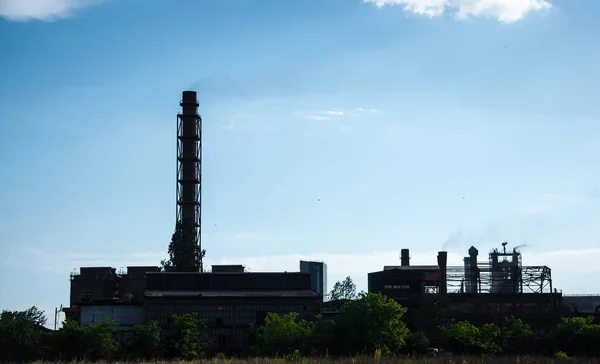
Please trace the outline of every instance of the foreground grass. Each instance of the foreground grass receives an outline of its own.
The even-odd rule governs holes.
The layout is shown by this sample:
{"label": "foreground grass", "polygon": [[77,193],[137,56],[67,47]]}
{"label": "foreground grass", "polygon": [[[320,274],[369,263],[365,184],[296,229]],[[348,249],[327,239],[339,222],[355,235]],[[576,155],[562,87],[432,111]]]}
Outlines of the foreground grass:
{"label": "foreground grass", "polygon": [[[245,360],[241,359],[225,359],[219,358],[190,361],[139,361],[136,363],[169,364],[194,364],[198,363],[211,364],[539,364],[600,364],[600,358],[583,358],[551,357],[519,356],[497,357],[483,355],[481,356],[444,356],[436,358],[386,357],[377,358],[371,357],[353,357],[333,359],[334,358],[301,358],[288,360],[280,358],[253,358]],[[92,362],[80,361],[70,363],[89,364]],[[39,361],[34,364],[43,364],[48,362]]]}

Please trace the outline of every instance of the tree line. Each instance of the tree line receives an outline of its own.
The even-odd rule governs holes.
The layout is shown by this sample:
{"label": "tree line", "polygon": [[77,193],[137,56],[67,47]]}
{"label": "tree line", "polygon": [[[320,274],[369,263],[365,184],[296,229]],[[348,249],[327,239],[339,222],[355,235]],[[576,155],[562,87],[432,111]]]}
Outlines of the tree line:
{"label": "tree line", "polygon": [[[600,325],[592,323],[593,317],[563,318],[562,322],[549,331],[536,330],[516,317],[507,317],[501,325],[488,324],[478,327],[464,321],[442,323],[432,332],[410,331],[403,319],[406,309],[393,300],[380,294],[360,292],[355,299],[346,301],[341,307],[340,312],[331,318],[318,317],[312,321],[300,320],[297,313],[279,314],[269,313],[264,324],[252,328],[251,343],[242,356],[276,356],[288,358],[312,356],[395,355],[419,355],[431,346],[456,354],[527,355],[556,355],[561,356],[600,355]],[[115,333],[115,326],[110,318],[82,329],[77,322],[65,321],[59,331],[44,330],[45,318],[42,312],[34,307],[25,311],[3,311],[0,317],[0,360],[7,362],[23,362],[41,359],[67,361],[84,358],[91,360],[132,360],[158,358],[194,359],[207,355],[206,325],[196,314],[174,315],[169,330],[164,330],[155,322],[137,325],[131,333]]]}

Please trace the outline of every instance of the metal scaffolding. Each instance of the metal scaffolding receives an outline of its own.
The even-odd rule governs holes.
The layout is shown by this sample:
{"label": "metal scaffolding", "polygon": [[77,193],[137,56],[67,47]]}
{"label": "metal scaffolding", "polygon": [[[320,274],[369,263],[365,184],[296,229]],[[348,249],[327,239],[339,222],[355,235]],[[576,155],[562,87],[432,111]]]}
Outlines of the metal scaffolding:
{"label": "metal scaffolding", "polygon": [[[476,288],[473,293],[552,293],[552,286],[551,269],[546,266],[522,266],[511,270],[512,276],[506,277],[506,269],[493,268],[487,263],[479,262],[474,270],[459,266],[452,266],[447,268],[447,284],[449,293],[467,293],[465,286],[471,281],[471,277],[474,277],[476,284]],[[494,292],[494,288],[496,284],[509,284],[514,287],[514,291],[508,292]]]}

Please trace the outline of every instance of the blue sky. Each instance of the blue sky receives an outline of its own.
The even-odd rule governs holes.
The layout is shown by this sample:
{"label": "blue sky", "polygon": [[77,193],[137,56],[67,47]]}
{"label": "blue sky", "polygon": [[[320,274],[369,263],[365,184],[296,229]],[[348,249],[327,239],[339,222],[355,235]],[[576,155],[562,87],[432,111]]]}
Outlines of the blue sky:
{"label": "blue sky", "polygon": [[181,90],[197,90],[203,123],[203,241],[208,263],[243,262],[253,271],[297,270],[299,258],[323,259],[329,266],[329,285],[349,274],[366,290],[366,273],[397,262],[400,248],[411,248],[414,263],[435,264],[436,250],[448,249],[450,264],[457,264],[471,244],[484,253],[503,242],[530,245],[523,250],[525,264],[553,267],[555,287],[569,293],[599,292],[600,181],[600,109],[596,90],[600,80],[599,1],[519,0],[258,0],[148,1],[0,0],[0,265],[0,308],[22,309],[35,304],[50,312],[56,305],[68,304],[69,272],[82,265],[113,265],[158,264],[165,254],[175,223],[175,128]]}

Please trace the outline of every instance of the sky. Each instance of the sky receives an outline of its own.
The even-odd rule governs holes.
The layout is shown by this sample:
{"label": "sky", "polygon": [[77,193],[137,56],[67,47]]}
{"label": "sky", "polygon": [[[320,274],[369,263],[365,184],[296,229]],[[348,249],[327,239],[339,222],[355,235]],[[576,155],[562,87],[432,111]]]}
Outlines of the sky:
{"label": "sky", "polygon": [[571,294],[599,293],[600,253],[600,105],[596,96],[600,80],[599,1],[593,0],[183,0],[176,2],[152,0],[0,0],[0,309],[24,309],[36,304],[51,316],[56,306],[69,304],[69,275],[80,266],[157,265],[164,259],[175,224],[176,120],[182,90],[197,90],[203,124],[202,245],[207,251],[206,264],[241,263],[252,271],[298,271],[300,258],[327,262],[329,287],[349,274],[361,290],[367,290],[367,273],[399,262],[399,249],[410,248],[413,264],[436,264],[437,250],[448,250],[450,265],[459,265],[469,246],[477,246],[484,261],[489,250],[508,240],[509,247],[523,244],[523,264],[551,266],[555,288]]}

